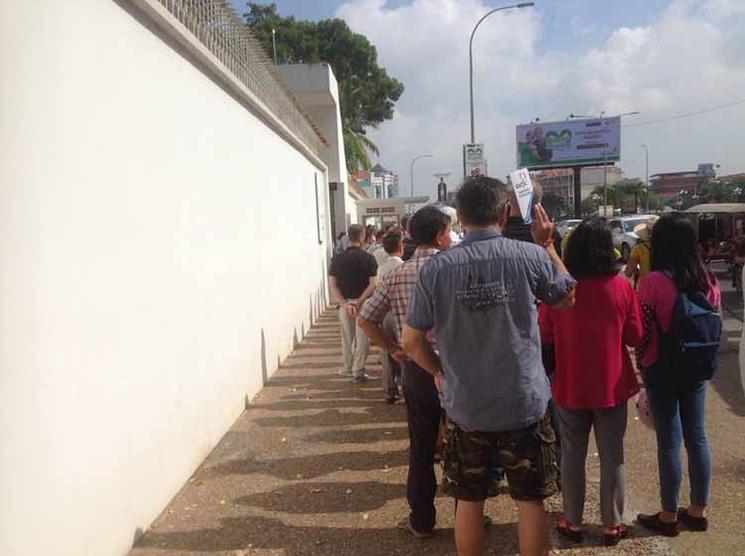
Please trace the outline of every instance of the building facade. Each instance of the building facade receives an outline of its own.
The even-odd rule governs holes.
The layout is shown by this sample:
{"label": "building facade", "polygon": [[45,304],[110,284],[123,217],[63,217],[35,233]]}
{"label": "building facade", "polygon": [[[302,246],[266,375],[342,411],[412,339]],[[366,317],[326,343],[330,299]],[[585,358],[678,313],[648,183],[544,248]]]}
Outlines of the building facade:
{"label": "building facade", "polygon": [[650,176],[650,186],[653,192],[659,197],[664,200],[669,200],[676,197],[681,194],[695,196],[702,185],[715,176],[712,164],[700,164],[697,170],[691,171],[660,173]]}
{"label": "building facade", "polygon": [[399,197],[399,177],[394,173],[386,169],[381,164],[377,164],[369,171],[369,181],[371,192],[370,197],[376,199],[389,199]]}
{"label": "building facade", "polygon": [[574,206],[574,184],[573,171],[570,169],[549,169],[536,172],[532,177],[539,182],[543,190],[543,195],[551,194],[561,200],[562,205],[570,209]]}
{"label": "building facade", "polygon": [[587,199],[597,187],[603,187],[606,182],[609,187],[613,185],[617,182],[622,179],[622,171],[620,167],[608,165],[604,173],[604,166],[592,166],[583,168],[581,172],[581,200]]}

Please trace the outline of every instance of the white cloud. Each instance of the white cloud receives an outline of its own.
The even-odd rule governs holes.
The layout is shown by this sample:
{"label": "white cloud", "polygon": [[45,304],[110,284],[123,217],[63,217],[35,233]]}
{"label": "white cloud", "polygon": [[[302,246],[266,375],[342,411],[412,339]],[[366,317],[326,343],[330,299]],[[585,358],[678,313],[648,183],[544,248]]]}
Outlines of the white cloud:
{"label": "white cloud", "polygon": [[[543,20],[540,10],[517,10],[495,15],[484,22],[474,41],[476,125],[477,140],[485,142],[491,174],[501,176],[515,167],[514,125],[539,117],[544,121],[576,113],[615,113],[639,109],[643,114],[626,123],[651,121],[725,103],[745,96],[745,42],[742,31],[745,21],[745,3],[740,0],[672,0],[657,21],[646,27],[624,27],[622,21],[601,45],[578,52],[538,50],[539,42],[557,23]],[[410,160],[419,153],[433,153],[435,158],[417,162],[417,192],[434,195],[434,171],[452,171],[449,181],[454,186],[462,175],[461,146],[469,138],[468,86],[468,38],[478,15],[490,9],[480,0],[415,0],[405,7],[387,8],[384,0],[352,0],[339,7],[337,14],[376,45],[381,63],[405,84],[407,90],[397,105],[395,118],[370,135],[381,146],[381,162],[401,175],[402,185],[408,191]],[[624,130],[622,167],[630,176],[643,173],[642,143],[649,143],[652,172],[692,168],[699,162],[709,160],[722,164],[725,171],[745,170],[745,162],[736,156],[745,149],[745,105],[663,125],[630,127]],[[565,26],[571,28],[573,16],[569,16]]]}

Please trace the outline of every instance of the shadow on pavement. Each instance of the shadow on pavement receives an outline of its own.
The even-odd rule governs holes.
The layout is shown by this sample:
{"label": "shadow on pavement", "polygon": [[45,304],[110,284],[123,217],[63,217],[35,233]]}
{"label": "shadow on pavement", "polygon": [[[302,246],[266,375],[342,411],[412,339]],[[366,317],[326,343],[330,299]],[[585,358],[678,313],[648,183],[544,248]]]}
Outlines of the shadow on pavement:
{"label": "shadow on pavement", "polygon": [[[220,527],[177,532],[164,532],[152,531],[139,541],[136,547],[205,552],[251,549],[280,550],[287,556],[327,556],[331,554],[366,556],[426,554],[430,556],[452,555],[453,551],[453,538],[452,529],[439,530],[435,538],[424,540],[415,539],[409,534],[396,528],[381,528],[377,529],[289,525],[278,519],[258,517],[220,519]],[[517,550],[516,542],[516,523],[492,524],[487,534],[487,553],[494,555],[514,554]]]}
{"label": "shadow on pavement", "polygon": [[330,427],[342,425],[363,425],[376,422],[400,422],[404,415],[403,405],[387,405],[382,402],[379,406],[372,406],[363,412],[344,412],[337,409],[328,409],[314,415],[305,415],[274,417],[262,417],[252,420],[256,424],[263,427],[301,428],[312,427]]}
{"label": "shadow on pavement", "polygon": [[[255,458],[247,458],[231,460],[201,469],[196,473],[195,478],[202,480],[217,476],[234,475],[244,475],[259,473],[287,480],[317,478],[340,470],[363,471],[374,471],[378,470],[382,473],[384,469],[407,465],[408,461],[408,449],[388,452],[378,451],[365,451],[337,452],[332,455],[323,454],[273,460],[262,460]],[[403,490],[399,487],[397,495],[402,496]]]}
{"label": "shadow on pavement", "polygon": [[[326,399],[316,400],[314,394],[308,394],[284,401],[267,403],[261,403],[250,405],[251,409],[256,410],[281,411],[297,411],[341,408],[369,408],[372,404],[372,400],[351,399]],[[378,396],[382,401],[382,393]]]}
{"label": "shadow on pavement", "polygon": [[389,441],[408,440],[408,429],[404,426],[396,427],[374,428],[365,429],[343,430],[326,431],[319,433],[306,436],[307,441],[312,443],[316,442],[338,444],[361,444],[372,443],[380,441]]}
{"label": "shadow on pavement", "polygon": [[289,514],[328,513],[350,513],[371,511],[382,507],[386,502],[400,498],[406,487],[400,484],[369,482],[332,483],[328,482],[309,483],[305,482],[284,486],[269,492],[253,494],[236,499],[233,503],[256,507],[266,510],[284,512]]}

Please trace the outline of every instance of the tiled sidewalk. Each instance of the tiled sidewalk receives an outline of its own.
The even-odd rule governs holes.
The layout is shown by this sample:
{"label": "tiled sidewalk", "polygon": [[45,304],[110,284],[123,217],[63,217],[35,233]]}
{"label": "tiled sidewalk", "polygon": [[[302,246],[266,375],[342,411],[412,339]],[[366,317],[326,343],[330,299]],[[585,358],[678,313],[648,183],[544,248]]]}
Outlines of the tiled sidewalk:
{"label": "tiled sidewalk", "polygon": [[[438,497],[438,533],[434,539],[417,540],[395,526],[408,512],[405,496],[408,441],[404,405],[385,405],[378,378],[360,386],[336,375],[341,362],[340,340],[336,316],[327,312],[311,330],[245,412],[131,552],[130,556],[169,556],[199,554],[240,556],[255,555],[439,555],[454,554],[452,500]],[[506,494],[486,504],[494,523],[487,536],[488,554],[516,554],[516,514]],[[667,554],[666,545],[654,537],[633,538],[623,542],[614,552],[598,546],[601,532],[595,527],[583,548],[571,549],[552,539],[557,554]],[[588,522],[597,522],[597,461],[589,462]],[[369,357],[369,373],[379,377],[378,352],[374,350]],[[554,516],[561,505],[556,498],[549,502]]]}

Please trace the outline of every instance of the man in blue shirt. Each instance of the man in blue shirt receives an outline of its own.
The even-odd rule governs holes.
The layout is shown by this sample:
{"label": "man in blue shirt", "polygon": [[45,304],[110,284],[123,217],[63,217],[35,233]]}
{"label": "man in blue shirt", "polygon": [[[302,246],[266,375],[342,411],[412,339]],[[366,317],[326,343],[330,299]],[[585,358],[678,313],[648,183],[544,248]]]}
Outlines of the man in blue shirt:
{"label": "man in blue shirt", "polygon": [[[434,376],[448,420],[443,487],[458,500],[456,515],[456,543],[459,555],[482,554],[484,541],[483,505],[489,491],[491,468],[496,465],[505,468],[511,496],[518,502],[520,554],[546,554],[548,550],[548,521],[542,501],[556,491],[554,433],[546,413],[551,388],[542,365],[536,306],[537,299],[557,307],[573,305],[575,284],[553,247],[553,226],[542,207],[536,204],[532,229],[534,244],[504,238],[501,233],[510,211],[508,186],[495,179],[480,177],[467,181],[457,193],[458,216],[468,231],[461,245],[434,256],[422,270],[408,309],[407,323],[403,331],[403,351],[421,367]],[[425,338],[428,331],[434,330],[440,352],[436,354]]]}

